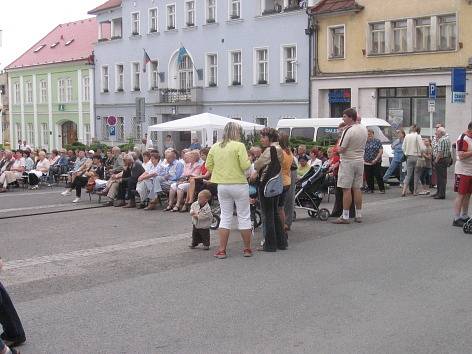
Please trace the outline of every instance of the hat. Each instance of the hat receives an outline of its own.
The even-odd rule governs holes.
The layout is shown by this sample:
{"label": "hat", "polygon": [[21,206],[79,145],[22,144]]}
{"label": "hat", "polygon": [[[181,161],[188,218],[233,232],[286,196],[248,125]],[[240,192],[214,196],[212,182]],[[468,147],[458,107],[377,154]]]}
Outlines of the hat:
{"label": "hat", "polygon": [[89,150],[88,153],[90,154],[94,154],[95,153],[94,150]]}
{"label": "hat", "polygon": [[307,156],[305,155],[303,155],[298,158],[299,161],[302,160],[308,161],[309,160]]}

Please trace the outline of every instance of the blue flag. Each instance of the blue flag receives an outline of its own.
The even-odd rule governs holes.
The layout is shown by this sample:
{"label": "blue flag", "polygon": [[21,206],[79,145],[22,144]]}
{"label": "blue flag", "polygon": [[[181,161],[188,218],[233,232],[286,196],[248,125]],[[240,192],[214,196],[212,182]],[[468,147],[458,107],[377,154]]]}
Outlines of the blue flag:
{"label": "blue flag", "polygon": [[187,55],[188,54],[186,48],[183,46],[181,46],[178,53],[177,64],[180,65],[181,65],[184,59],[185,55]]}

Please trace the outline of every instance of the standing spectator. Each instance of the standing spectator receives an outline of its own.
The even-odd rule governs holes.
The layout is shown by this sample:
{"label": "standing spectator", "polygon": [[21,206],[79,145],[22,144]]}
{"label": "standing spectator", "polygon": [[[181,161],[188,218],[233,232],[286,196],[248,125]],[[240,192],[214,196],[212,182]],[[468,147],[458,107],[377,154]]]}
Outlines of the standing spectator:
{"label": "standing spectator", "polygon": [[381,164],[383,152],[382,144],[379,139],[374,138],[374,132],[372,129],[368,129],[368,136],[367,141],[365,146],[364,161],[364,171],[367,183],[367,193],[374,193],[374,177],[377,182],[380,192],[381,193],[385,194],[385,188],[383,180],[381,174]]}
{"label": "standing spectator", "polygon": [[[256,171],[253,175],[253,179],[258,176],[260,181],[259,188],[259,196],[262,212],[264,243],[261,250],[267,252],[274,252],[278,250],[285,250],[287,247],[287,239],[279,212],[279,200],[281,196],[266,197],[264,193],[265,186],[269,179],[273,177],[269,173],[272,164],[276,161],[282,166],[284,157],[283,151],[278,142],[278,132],[272,128],[265,128],[260,132],[261,138],[261,143],[265,149],[260,158],[255,162],[254,167]],[[283,173],[280,169],[278,173]]]}
{"label": "standing spectator", "polygon": [[192,242],[189,247],[192,249],[196,248],[202,242],[204,250],[209,250],[210,246],[210,228],[213,218],[212,212],[208,202],[211,198],[211,193],[207,190],[202,190],[198,195],[198,200],[194,202],[191,206],[190,210],[190,214],[192,217],[193,228],[192,231]]}
{"label": "standing spectator", "polygon": [[472,192],[472,122],[468,124],[467,131],[461,135],[456,144],[457,148],[456,152],[455,175],[455,191],[457,194],[454,204],[454,215],[453,226],[463,227],[464,223],[469,220],[468,212],[470,199]]}
{"label": "standing spectator", "polygon": [[166,135],[166,137],[164,143],[164,150],[170,149],[174,149],[174,143],[171,135]]}
{"label": "standing spectator", "polygon": [[[402,145],[405,137],[405,133],[403,129],[398,130],[398,138],[391,145],[393,152],[393,158],[388,169],[387,170],[384,175],[383,178],[384,183],[387,183],[391,177],[397,170],[399,168],[401,169],[404,156]],[[400,183],[404,182],[400,177]],[[400,173],[401,175],[401,170]]]}
{"label": "standing spectator", "polygon": [[449,139],[446,135],[446,131],[443,127],[439,127],[436,132],[436,137],[438,141],[437,154],[434,161],[434,167],[436,172],[437,180],[437,193],[433,196],[435,200],[436,199],[446,199],[447,172],[447,168],[451,165],[451,145]]}
{"label": "standing spectator", "polygon": [[[291,186],[291,167],[293,163],[294,157],[290,149],[289,144],[289,136],[285,133],[281,133],[279,137],[279,143],[283,153],[283,161],[281,165],[281,170],[283,182],[283,192],[279,199],[278,207],[279,211],[279,215],[281,220],[282,226],[285,232],[288,231],[289,227],[286,223],[286,216],[285,211],[286,205],[290,203],[294,203],[293,198],[288,200],[288,193]],[[293,211],[293,206],[291,208]]]}
{"label": "standing spectator", "polygon": [[[416,166],[418,159],[422,154],[425,148],[423,141],[421,137],[418,133],[416,125],[413,125],[410,129],[409,134],[406,135],[402,145],[402,148],[407,160],[406,162],[407,166],[407,173],[403,183],[402,197],[405,197],[410,184],[414,179],[414,174]],[[413,189],[413,194],[416,195],[417,191]]]}
{"label": "standing spectator", "polygon": [[249,188],[245,173],[251,164],[244,144],[240,142],[241,132],[241,126],[233,121],[225,125],[224,132],[223,141],[212,146],[208,155],[206,162],[206,167],[211,173],[211,182],[218,184],[218,197],[221,209],[221,220],[219,228],[219,247],[214,256],[222,260],[227,257],[226,249],[229,237],[233,215],[234,205],[236,205],[236,211],[238,219],[238,225],[244,244],[243,256],[248,257],[252,256],[251,243],[252,228],[250,215],[249,194]]}
{"label": "standing spectator", "polygon": [[286,218],[285,227],[286,231],[290,231],[293,220],[294,213],[295,197],[298,164],[296,159],[292,151],[293,160],[290,169],[291,184],[289,189],[287,193],[285,207],[285,214]]}
{"label": "standing spectator", "polygon": [[[416,190],[419,195],[429,195],[430,191],[428,190],[429,184],[429,172],[431,168],[432,152],[431,144],[429,139],[424,139],[425,150],[422,153],[420,158],[418,159],[415,170],[415,183],[414,190]],[[421,192],[419,190],[421,186]]]}
{"label": "standing spectator", "polygon": [[343,189],[343,215],[332,223],[341,224],[349,224],[350,210],[353,198],[356,209],[356,213],[355,222],[362,223],[362,195],[361,188],[363,183],[364,161],[365,146],[367,139],[367,129],[360,124],[357,124],[357,113],[355,109],[351,108],[343,111],[343,120],[346,124],[340,140],[338,150],[340,154],[340,166],[338,174],[338,179],[337,186]]}

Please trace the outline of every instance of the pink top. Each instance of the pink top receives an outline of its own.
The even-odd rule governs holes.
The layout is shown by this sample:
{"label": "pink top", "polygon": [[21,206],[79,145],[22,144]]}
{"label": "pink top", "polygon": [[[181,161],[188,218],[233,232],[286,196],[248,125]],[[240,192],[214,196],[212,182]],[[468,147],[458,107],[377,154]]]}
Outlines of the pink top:
{"label": "pink top", "polygon": [[189,163],[185,164],[185,165],[182,177],[195,176],[199,176],[201,173],[202,168],[202,164],[200,162],[196,162],[194,163]]}

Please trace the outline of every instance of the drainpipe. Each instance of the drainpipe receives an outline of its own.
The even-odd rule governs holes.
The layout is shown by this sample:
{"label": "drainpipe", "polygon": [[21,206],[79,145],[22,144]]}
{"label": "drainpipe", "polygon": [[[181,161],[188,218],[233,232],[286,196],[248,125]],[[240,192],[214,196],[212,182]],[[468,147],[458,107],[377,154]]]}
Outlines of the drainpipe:
{"label": "drainpipe", "polygon": [[[308,118],[312,117],[312,86],[313,64],[313,47],[315,47],[315,66],[316,64],[317,55],[316,50],[316,46],[317,45],[313,46],[313,40],[315,31],[314,20],[314,16],[309,13],[309,9],[307,6],[306,10],[307,18],[307,28],[305,29],[305,33],[308,37],[309,43],[309,76],[308,81],[309,79],[308,86]],[[316,72],[316,67],[315,70]]]}

